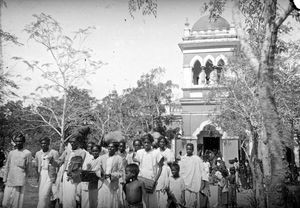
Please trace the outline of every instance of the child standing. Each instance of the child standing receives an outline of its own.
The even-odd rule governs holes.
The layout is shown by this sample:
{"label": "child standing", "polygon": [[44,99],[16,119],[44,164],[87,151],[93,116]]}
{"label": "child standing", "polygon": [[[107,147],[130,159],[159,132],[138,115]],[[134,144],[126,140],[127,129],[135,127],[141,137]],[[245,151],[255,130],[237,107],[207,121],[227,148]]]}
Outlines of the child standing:
{"label": "child standing", "polygon": [[126,182],[123,187],[123,190],[125,194],[126,198],[126,207],[131,208],[143,208],[143,204],[142,200],[145,193],[145,189],[144,184],[142,181],[138,180],[139,168],[137,164],[132,163],[128,165],[127,165],[125,169],[125,182]]}
{"label": "child standing", "polygon": [[228,206],[228,181],[226,177],[228,176],[227,172],[223,171],[216,171],[215,175],[216,175],[218,182],[218,207],[221,208],[227,208]]}
{"label": "child standing", "polygon": [[230,170],[230,174],[228,178],[228,201],[229,207],[236,208],[237,206],[237,196],[236,191],[238,187],[237,185],[236,176],[236,172],[234,167],[231,167]]}
{"label": "child standing", "polygon": [[182,179],[179,175],[180,167],[177,163],[173,163],[169,166],[171,166],[171,171],[172,175],[169,180],[169,187],[167,191],[168,197],[168,207],[180,207],[185,205],[185,184],[183,178]]}
{"label": "child standing", "polygon": [[203,167],[202,178],[200,191],[199,198],[200,204],[200,208],[205,208],[209,207],[210,188],[209,182],[210,168],[210,164],[208,160],[208,155],[204,155],[203,158]]}

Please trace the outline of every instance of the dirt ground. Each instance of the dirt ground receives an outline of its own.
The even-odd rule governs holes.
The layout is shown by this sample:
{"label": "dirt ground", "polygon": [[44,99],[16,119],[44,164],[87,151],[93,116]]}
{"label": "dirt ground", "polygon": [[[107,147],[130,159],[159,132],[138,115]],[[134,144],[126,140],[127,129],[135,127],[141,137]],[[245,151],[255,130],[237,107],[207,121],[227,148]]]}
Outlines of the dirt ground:
{"label": "dirt ground", "polygon": [[38,184],[35,178],[30,178],[27,184],[25,192],[24,200],[24,204],[23,208],[35,208],[37,207],[38,199]]}
{"label": "dirt ground", "polygon": [[[25,195],[24,204],[23,208],[34,208],[37,206],[38,200],[38,186],[36,179],[32,178],[30,179],[29,179],[26,189]],[[249,204],[249,200],[251,193],[250,195],[250,190],[242,190],[237,196],[238,207],[241,208],[246,208],[250,207]],[[213,204],[216,200],[216,198],[214,197],[211,199],[212,201]],[[214,192],[214,189],[213,188],[210,190]]]}

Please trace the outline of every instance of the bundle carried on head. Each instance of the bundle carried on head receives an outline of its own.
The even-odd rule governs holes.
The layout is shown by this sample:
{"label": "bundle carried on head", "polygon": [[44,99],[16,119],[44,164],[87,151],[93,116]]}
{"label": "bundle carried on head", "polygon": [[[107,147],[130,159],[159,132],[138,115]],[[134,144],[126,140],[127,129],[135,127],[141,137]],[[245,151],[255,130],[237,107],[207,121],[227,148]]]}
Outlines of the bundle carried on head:
{"label": "bundle carried on head", "polygon": [[117,143],[123,141],[127,142],[126,141],[126,140],[122,132],[120,131],[114,131],[110,132],[104,136],[104,142],[107,143],[114,142],[112,143]]}
{"label": "bundle carried on head", "polygon": [[90,132],[90,127],[86,126],[85,127],[81,127],[77,129],[73,132],[69,138],[75,138],[81,143],[85,143],[87,139],[87,137]]}
{"label": "bundle carried on head", "polygon": [[78,129],[77,128],[77,132],[82,135],[82,136],[86,138],[87,136],[90,132],[90,127],[86,126],[84,127],[82,127]]}

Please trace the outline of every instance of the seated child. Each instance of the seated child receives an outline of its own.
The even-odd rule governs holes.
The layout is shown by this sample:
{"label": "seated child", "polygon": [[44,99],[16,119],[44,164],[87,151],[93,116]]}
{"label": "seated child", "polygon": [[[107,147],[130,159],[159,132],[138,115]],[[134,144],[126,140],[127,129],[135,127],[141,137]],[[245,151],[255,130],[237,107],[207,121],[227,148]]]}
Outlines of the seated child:
{"label": "seated child", "polygon": [[179,166],[177,163],[173,163],[170,165],[171,169],[172,176],[170,176],[169,181],[169,185],[167,190],[168,198],[168,207],[184,207],[185,203],[185,184],[183,178],[180,177],[179,174],[180,167]]}
{"label": "seated child", "polygon": [[125,194],[126,198],[126,207],[131,208],[143,208],[142,198],[145,193],[145,186],[143,182],[139,180],[138,181],[139,168],[137,164],[134,163],[128,164],[125,169],[125,183],[123,187],[123,190]]}

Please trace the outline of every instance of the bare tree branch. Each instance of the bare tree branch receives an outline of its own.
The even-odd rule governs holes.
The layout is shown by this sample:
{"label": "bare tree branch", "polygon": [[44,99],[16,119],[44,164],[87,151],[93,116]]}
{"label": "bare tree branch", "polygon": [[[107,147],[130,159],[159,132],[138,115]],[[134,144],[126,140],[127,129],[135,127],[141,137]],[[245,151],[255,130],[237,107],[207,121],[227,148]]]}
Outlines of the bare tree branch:
{"label": "bare tree branch", "polygon": [[48,125],[55,131],[59,134],[58,135],[62,136],[61,135],[61,133],[50,123],[45,119],[43,115],[38,112],[38,110],[35,110],[35,113]]}
{"label": "bare tree branch", "polygon": [[275,28],[278,29],[286,19],[291,13],[294,9],[291,2],[290,2],[288,6],[288,7],[284,12],[279,18],[276,22],[275,24],[276,24]]}
{"label": "bare tree branch", "polygon": [[239,1],[235,0],[237,1],[234,1],[234,7],[236,7],[232,9],[233,19],[235,25],[237,30],[237,34],[239,38],[241,44],[241,48],[245,55],[249,60],[250,64],[257,73],[259,70],[259,61],[257,57],[255,55],[252,48],[249,43],[248,39],[245,34],[242,28],[241,17],[239,5]]}

